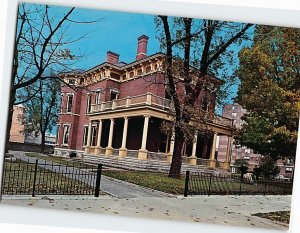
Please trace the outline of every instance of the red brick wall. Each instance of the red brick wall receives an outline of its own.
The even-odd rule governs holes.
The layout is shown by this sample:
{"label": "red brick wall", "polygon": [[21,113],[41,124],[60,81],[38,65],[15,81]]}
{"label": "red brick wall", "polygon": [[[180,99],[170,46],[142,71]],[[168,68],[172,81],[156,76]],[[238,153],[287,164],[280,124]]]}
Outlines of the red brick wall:
{"label": "red brick wall", "polygon": [[[91,100],[91,104],[95,104],[95,94],[93,91],[100,89],[101,91],[101,102],[105,102],[110,100],[110,89],[116,89],[120,91],[119,95],[119,99],[129,96],[133,96],[145,94],[149,92],[155,95],[163,97],[165,96],[165,89],[164,82],[165,82],[163,74],[153,74],[151,75],[137,78],[120,83],[113,80],[106,79],[94,84],[92,84],[85,88],[76,92],[67,86],[62,86],[62,93],[64,93],[62,101],[63,113],[65,113],[67,105],[67,93],[74,93],[72,114],[63,114],[59,117],[58,124],[61,124],[60,129],[59,144],[62,144],[63,134],[63,123],[71,124],[71,127],[69,139],[69,148],[78,150],[82,150],[84,129],[84,125],[88,125],[88,116],[86,115],[87,105],[87,99],[88,93],[92,96]],[[129,145],[138,149],[141,140],[136,137],[140,136],[141,138],[140,132],[134,135],[128,135],[128,137],[135,137],[137,138],[135,145]],[[182,97],[184,94],[184,83],[178,83],[177,87],[177,91]],[[199,106],[200,109],[202,99],[205,94],[206,93],[202,92],[196,102],[195,106]],[[209,110],[212,114],[214,111],[214,95],[211,98],[211,104]],[[130,130],[128,130],[128,134],[130,134]]]}

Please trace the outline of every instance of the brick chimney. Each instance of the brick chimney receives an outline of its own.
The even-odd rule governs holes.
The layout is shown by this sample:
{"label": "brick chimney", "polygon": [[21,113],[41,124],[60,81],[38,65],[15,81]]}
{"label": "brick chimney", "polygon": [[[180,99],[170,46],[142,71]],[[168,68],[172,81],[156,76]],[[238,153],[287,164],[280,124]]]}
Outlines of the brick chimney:
{"label": "brick chimney", "polygon": [[107,61],[108,63],[117,64],[119,61],[119,54],[115,53],[111,51],[108,51],[107,54]]}
{"label": "brick chimney", "polygon": [[147,57],[147,46],[149,37],[145,35],[143,35],[138,38],[138,44],[136,60],[139,60],[144,58]]}

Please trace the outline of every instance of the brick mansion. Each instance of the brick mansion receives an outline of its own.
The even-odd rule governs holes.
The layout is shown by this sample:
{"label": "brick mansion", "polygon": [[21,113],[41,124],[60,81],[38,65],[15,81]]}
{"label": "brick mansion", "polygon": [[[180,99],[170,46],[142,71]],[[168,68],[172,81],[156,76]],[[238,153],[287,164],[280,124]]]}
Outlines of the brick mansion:
{"label": "brick mansion", "polygon": [[[56,155],[68,156],[71,152],[85,156],[117,156],[121,158],[131,157],[140,160],[150,160],[171,161],[174,148],[174,134],[165,134],[161,128],[162,122],[173,122],[175,115],[172,102],[166,94],[166,84],[164,76],[164,53],[158,53],[151,55],[147,55],[148,36],[143,35],[138,38],[136,60],[129,63],[121,62],[118,54],[108,50],[106,61],[88,70],[61,74],[64,84],[61,89],[61,109],[58,121],[55,152]],[[216,92],[210,89],[201,92],[196,102],[200,109],[210,116],[205,124],[212,133],[210,137],[196,133],[193,140],[185,142],[183,153],[183,161],[192,165],[205,165],[211,167],[220,166],[225,169],[229,169],[230,163],[230,146],[227,147],[225,158],[221,165],[216,162],[216,150],[217,136],[225,136],[229,138],[227,145],[231,145],[232,129],[232,120],[224,117],[214,115],[216,98]],[[220,85],[220,80],[209,75],[209,83],[214,87]],[[177,91],[179,95],[184,96],[184,83],[177,82]],[[191,123],[197,130],[197,121]]]}

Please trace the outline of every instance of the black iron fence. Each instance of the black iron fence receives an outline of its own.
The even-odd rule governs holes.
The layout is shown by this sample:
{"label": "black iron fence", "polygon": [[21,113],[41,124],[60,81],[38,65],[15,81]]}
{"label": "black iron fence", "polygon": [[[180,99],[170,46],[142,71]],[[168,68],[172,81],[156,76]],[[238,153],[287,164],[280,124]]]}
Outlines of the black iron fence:
{"label": "black iron fence", "polygon": [[37,159],[33,162],[27,161],[16,160],[10,159],[12,160],[5,160],[2,187],[2,193],[11,195],[28,194],[33,196],[38,195],[93,195],[98,197],[100,192],[100,185],[102,166],[100,163],[97,167],[89,167],[82,164],[68,165],[45,161],[41,162]]}
{"label": "black iron fence", "polygon": [[283,195],[292,194],[293,183],[280,180],[276,179],[267,179],[260,177],[258,179],[254,179],[251,183],[244,179],[239,176],[233,175],[227,175],[221,174],[219,175],[203,173],[191,172],[187,171],[186,174],[185,185],[185,189],[184,196],[191,195]]}

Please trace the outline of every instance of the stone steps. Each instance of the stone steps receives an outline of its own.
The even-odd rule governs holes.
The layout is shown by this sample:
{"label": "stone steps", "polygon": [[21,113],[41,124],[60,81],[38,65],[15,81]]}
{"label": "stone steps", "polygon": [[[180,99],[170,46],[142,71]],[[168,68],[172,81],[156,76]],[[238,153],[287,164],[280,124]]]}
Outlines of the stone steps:
{"label": "stone steps", "polygon": [[[139,160],[135,158],[126,157],[126,158],[119,159],[118,156],[107,156],[101,155],[99,156],[85,155],[83,159],[84,163],[96,164],[100,163],[104,165],[105,166],[111,167],[128,170],[143,171],[157,172],[168,173],[170,168],[170,164],[169,163],[164,161],[150,160]],[[218,173],[218,171],[210,169],[202,165],[195,165],[195,166],[187,164],[182,164],[182,170],[181,168],[182,173],[184,173],[188,170],[192,172]]]}

